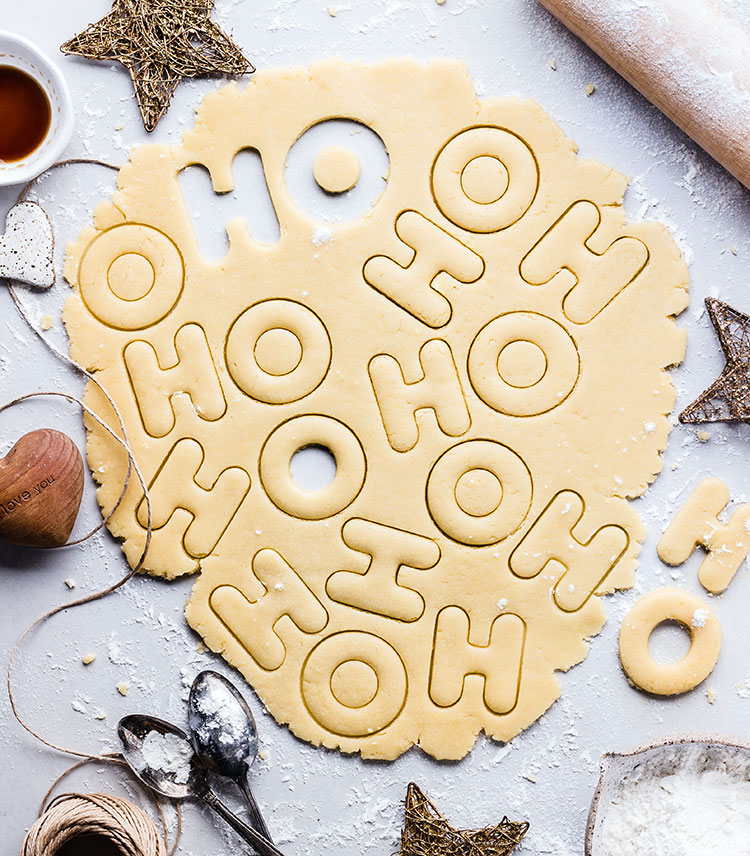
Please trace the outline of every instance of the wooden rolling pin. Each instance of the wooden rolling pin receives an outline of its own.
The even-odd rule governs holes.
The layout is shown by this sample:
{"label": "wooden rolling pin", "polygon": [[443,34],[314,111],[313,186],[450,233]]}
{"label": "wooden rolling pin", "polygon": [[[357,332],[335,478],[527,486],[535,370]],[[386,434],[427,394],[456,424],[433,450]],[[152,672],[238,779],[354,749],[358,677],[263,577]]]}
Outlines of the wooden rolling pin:
{"label": "wooden rolling pin", "polygon": [[717,6],[716,0],[539,0],[543,5],[743,184],[750,188],[750,36],[742,23]]}

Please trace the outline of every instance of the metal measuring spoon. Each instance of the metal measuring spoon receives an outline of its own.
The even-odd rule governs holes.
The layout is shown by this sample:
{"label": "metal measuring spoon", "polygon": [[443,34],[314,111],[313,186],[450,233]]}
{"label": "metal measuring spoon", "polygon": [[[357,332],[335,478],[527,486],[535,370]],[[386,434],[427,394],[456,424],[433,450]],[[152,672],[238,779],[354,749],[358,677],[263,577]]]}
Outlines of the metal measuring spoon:
{"label": "metal measuring spoon", "polygon": [[240,820],[218,797],[208,784],[205,770],[195,753],[187,734],[177,727],[161,719],[144,715],[129,715],[120,720],[117,729],[126,762],[141,781],[157,793],[173,799],[198,798],[208,805],[262,856],[284,856],[277,848],[257,831]]}
{"label": "metal measuring spoon", "polygon": [[207,670],[202,672],[195,678],[190,691],[188,703],[188,722],[194,747],[201,759],[214,772],[235,782],[244,793],[252,825],[265,837],[272,840],[248,781],[248,773],[257,756],[259,743],[255,721],[251,709],[235,686],[227,679],[215,671]]}

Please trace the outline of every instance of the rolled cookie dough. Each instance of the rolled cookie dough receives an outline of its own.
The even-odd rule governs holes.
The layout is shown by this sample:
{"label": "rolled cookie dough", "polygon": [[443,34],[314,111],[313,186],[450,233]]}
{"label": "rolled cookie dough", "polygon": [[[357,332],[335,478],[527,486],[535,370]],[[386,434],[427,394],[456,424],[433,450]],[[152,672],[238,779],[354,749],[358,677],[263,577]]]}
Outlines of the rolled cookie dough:
{"label": "rolled cookie dough", "polygon": [[[201,570],[186,611],[189,623],[251,683],[275,717],[305,740],[372,757],[393,759],[415,742],[437,758],[460,758],[482,732],[507,741],[540,716],[561,693],[556,673],[581,661],[605,617],[600,595],[630,584],[644,528],[625,498],[641,494],[659,470],[675,396],[666,368],[682,360],[685,339],[672,318],[687,305],[687,272],[678,250],[661,223],[626,223],[621,205],[626,180],[609,167],[576,157],[576,148],[536,103],[515,98],[478,100],[463,64],[394,60],[374,66],[330,60],[305,69],[262,71],[244,90],[232,84],[203,100],[195,127],[178,145],[139,147],[119,175],[118,190],[69,250],[66,273],[75,290],[64,311],[74,357],[94,371],[121,407],[132,446],[151,487],[154,533],[147,569],[166,578]],[[386,189],[367,215],[351,222],[320,224],[296,209],[284,177],[290,147],[308,128],[333,116],[365,123],[383,140],[391,163]],[[230,250],[218,263],[203,259],[177,177],[187,165],[204,164],[219,195],[233,187],[233,156],[248,147],[259,151],[281,235],[276,245],[257,242],[241,219],[227,222]],[[105,510],[115,504],[126,470],[127,458],[95,424],[89,424],[88,456]],[[289,457],[308,443],[325,445],[336,455],[337,476],[319,492],[304,490],[289,475]],[[132,563],[143,548],[147,515],[143,497],[133,480],[110,525]],[[86,401],[111,422],[112,415],[93,386]],[[331,238],[314,240],[324,224]]]}

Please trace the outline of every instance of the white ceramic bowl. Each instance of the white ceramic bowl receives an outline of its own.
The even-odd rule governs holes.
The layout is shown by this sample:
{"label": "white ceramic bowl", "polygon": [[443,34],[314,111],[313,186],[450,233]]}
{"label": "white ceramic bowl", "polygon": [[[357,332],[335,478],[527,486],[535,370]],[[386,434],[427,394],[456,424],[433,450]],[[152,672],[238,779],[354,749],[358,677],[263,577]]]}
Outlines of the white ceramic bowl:
{"label": "white ceramic bowl", "polygon": [[738,738],[730,738],[718,735],[688,735],[672,736],[663,740],[643,745],[625,753],[608,753],[602,756],[600,764],[601,774],[590,808],[586,832],[585,847],[585,856],[599,856],[602,852],[602,829],[607,811],[614,797],[619,793],[623,778],[640,764],[649,761],[670,747],[694,745],[744,754],[750,758],[750,743]]}
{"label": "white ceramic bowl", "polygon": [[49,100],[51,109],[51,120],[47,135],[39,146],[24,159],[10,163],[0,162],[0,186],[24,183],[40,174],[59,159],[71,138],[74,122],[73,108],[66,82],[60,70],[43,52],[27,39],[12,33],[0,30],[0,64],[17,68],[32,76],[43,88]]}

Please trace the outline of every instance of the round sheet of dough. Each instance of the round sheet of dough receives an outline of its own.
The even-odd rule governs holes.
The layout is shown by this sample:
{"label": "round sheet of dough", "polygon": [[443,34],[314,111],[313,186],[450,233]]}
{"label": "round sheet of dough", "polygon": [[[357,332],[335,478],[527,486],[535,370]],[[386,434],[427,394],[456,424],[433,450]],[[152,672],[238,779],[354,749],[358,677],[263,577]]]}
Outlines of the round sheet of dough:
{"label": "round sheet of dough", "polygon": [[315,158],[313,165],[313,173],[316,183],[326,192],[336,194],[351,190],[357,183],[361,173],[361,166],[358,156],[351,150],[342,146],[333,145],[322,149]]}
{"label": "round sheet of dough", "polygon": [[[305,68],[262,70],[244,90],[230,85],[204,98],[195,129],[173,146],[142,146],[121,173],[113,203],[102,203],[69,252],[66,271],[75,288],[63,314],[73,352],[119,404],[135,456],[149,486],[154,528],[144,570],[164,577],[198,573],[186,612],[190,625],[247,679],[275,717],[304,740],[368,757],[393,759],[415,744],[434,757],[456,759],[468,752],[480,733],[507,742],[541,716],[565,689],[565,672],[582,659],[606,619],[602,594],[631,585],[644,527],[625,497],[640,495],[660,469],[675,394],[665,369],[681,361],[686,343],[673,318],[687,305],[687,269],[662,223],[627,223],[621,204],[627,181],[608,166],[576,156],[574,144],[534,101],[512,98],[478,99],[466,69],[454,62],[396,59],[373,65],[329,59]],[[354,192],[360,164],[346,148],[325,148],[319,155],[314,178],[332,195],[310,194],[343,215],[321,229],[291,193],[286,166],[299,139],[318,124],[339,118],[367,127],[383,142],[391,168],[386,188],[358,219],[345,214],[375,164],[367,160]],[[185,164],[204,164],[218,193],[234,187],[235,152],[257,149],[281,235],[276,243],[257,242],[219,195],[210,211],[192,212],[177,188]],[[127,459],[100,427],[88,419],[88,455],[103,508],[114,508],[127,473]],[[133,479],[108,525],[134,563],[146,540],[147,505]],[[315,491],[298,484],[290,473],[290,459],[309,444],[326,446],[336,459],[336,477]],[[220,263],[203,258],[192,219],[199,215],[218,231],[229,228],[229,249]],[[111,425],[112,412],[97,390],[89,389],[86,402]],[[310,191],[312,157],[298,176]]]}
{"label": "round sheet of dough", "polygon": [[[659,695],[673,695],[686,692],[696,687],[711,673],[719,657],[722,636],[720,624],[714,613],[703,600],[678,589],[661,589],[645,595],[637,601],[622,623],[619,639],[619,653],[623,669],[631,682],[641,689]],[[661,663],[655,660],[649,651],[649,640],[652,633],[660,623],[671,620],[680,623],[690,633],[691,643],[687,655],[673,663]]]}

